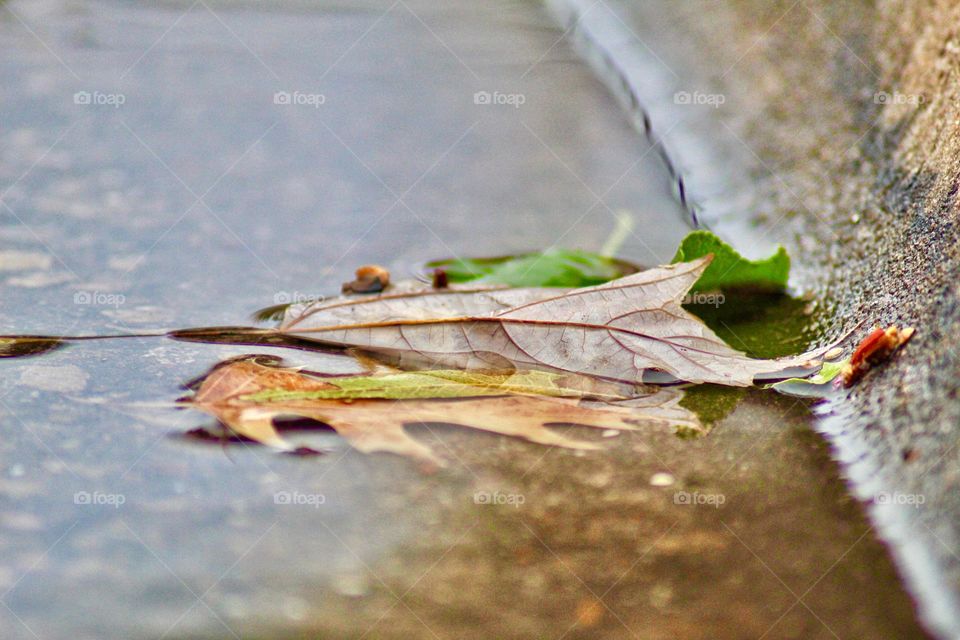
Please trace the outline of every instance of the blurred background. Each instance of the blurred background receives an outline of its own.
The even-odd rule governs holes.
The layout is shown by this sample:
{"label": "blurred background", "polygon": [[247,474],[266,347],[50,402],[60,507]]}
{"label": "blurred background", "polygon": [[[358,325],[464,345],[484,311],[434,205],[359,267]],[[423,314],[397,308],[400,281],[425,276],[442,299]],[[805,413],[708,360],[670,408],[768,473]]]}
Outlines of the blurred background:
{"label": "blurred background", "polygon": [[[329,455],[306,460],[254,448],[198,444],[183,436],[204,419],[172,407],[184,384],[226,357],[265,352],[320,369],[346,366],[326,355],[238,345],[188,343],[146,337],[77,343],[32,357],[0,360],[0,637],[7,638],[564,638],[921,637],[912,602],[811,422],[808,404],[751,392],[713,435],[688,443],[668,431],[631,434],[592,458],[453,428],[414,429],[454,464],[439,476],[425,476],[405,460],[358,454],[328,433]],[[246,325],[257,308],[334,294],[360,263],[380,263],[402,278],[432,258],[507,254],[558,246],[598,251],[624,210],[635,222],[620,255],[644,266],[668,262],[691,223],[689,204],[680,201],[676,178],[688,168],[729,166],[697,173],[700,202],[727,202],[716,215],[735,213],[735,199],[721,197],[717,175],[736,173],[743,152],[712,152],[682,125],[717,106],[708,101],[662,104],[649,134],[631,84],[607,90],[619,65],[578,44],[578,21],[535,0],[192,2],[21,0],[0,3],[0,333],[54,336],[133,334],[204,325]],[[645,46],[644,2],[599,3],[593,9],[621,26],[609,46],[626,60]],[[676,70],[647,61],[628,68],[666,93],[683,84]],[[724,508],[677,506],[671,496],[680,488],[725,494]],[[477,490],[523,494],[523,508],[477,505]],[[276,498],[291,491],[324,497],[322,504],[288,504]],[[683,153],[681,165],[654,142],[663,139]],[[739,235],[749,254],[767,245]],[[694,50],[694,42],[676,42],[676,52]]]}

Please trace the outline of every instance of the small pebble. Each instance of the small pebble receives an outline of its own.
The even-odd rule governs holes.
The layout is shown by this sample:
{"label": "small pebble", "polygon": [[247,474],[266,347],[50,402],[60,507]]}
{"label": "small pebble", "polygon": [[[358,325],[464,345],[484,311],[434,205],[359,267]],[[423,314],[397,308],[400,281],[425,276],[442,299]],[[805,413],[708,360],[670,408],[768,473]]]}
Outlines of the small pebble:
{"label": "small pebble", "polygon": [[620,431],[616,429],[607,429],[602,432],[602,437],[607,438],[617,437],[620,433]]}
{"label": "small pebble", "polygon": [[252,612],[245,599],[238,595],[232,594],[228,594],[220,598],[220,604],[224,609],[227,615],[232,618],[245,618]]}
{"label": "small pebble", "polygon": [[45,391],[54,391],[64,393],[69,393],[81,391],[87,386],[88,375],[85,371],[76,365],[48,366],[35,365],[23,370],[20,377],[20,384]]}
{"label": "small pebble", "polygon": [[357,598],[365,596],[369,590],[369,583],[365,575],[359,572],[357,573],[346,573],[336,576],[333,585],[334,590],[341,595],[348,597]]}
{"label": "small pebble", "polygon": [[651,486],[660,487],[667,487],[672,485],[675,483],[675,479],[672,474],[664,472],[659,472],[650,477],[649,483]]}
{"label": "small pebble", "polygon": [[673,589],[667,584],[655,584],[650,590],[648,594],[649,601],[652,606],[658,609],[665,609],[670,603],[673,597]]}
{"label": "small pebble", "polygon": [[307,602],[300,598],[291,596],[281,599],[280,609],[287,618],[296,621],[300,621],[305,620],[309,612],[309,606]]}
{"label": "small pebble", "polygon": [[44,527],[43,521],[36,515],[24,512],[3,512],[0,516],[0,520],[2,520],[4,528],[17,531],[41,531]]}
{"label": "small pebble", "polygon": [[840,347],[836,347],[829,350],[824,354],[823,358],[826,360],[832,360],[837,358],[843,354],[844,349]]}
{"label": "small pebble", "polygon": [[601,601],[595,598],[587,598],[579,602],[576,607],[576,620],[574,624],[581,627],[586,628],[594,627],[604,618],[605,608]]}
{"label": "small pebble", "polygon": [[14,251],[0,251],[0,271],[15,271],[33,269],[49,269],[53,264],[53,260],[52,256],[44,253],[23,251]]}
{"label": "small pebble", "polygon": [[586,479],[586,484],[587,484],[595,488],[603,488],[609,485],[609,484],[612,479],[612,474],[609,471],[605,472],[597,473],[590,476]]}

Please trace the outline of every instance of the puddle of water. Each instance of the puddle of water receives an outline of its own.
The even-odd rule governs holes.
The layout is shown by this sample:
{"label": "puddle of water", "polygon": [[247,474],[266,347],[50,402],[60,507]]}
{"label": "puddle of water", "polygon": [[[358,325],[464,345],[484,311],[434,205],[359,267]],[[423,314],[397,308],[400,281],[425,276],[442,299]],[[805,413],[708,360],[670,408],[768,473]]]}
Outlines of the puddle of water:
{"label": "puddle of water", "polygon": [[700,296],[707,302],[685,305],[685,308],[699,317],[727,343],[755,358],[773,358],[805,352],[812,345],[817,337],[811,325],[809,315],[810,303],[785,294],[735,293],[726,292],[722,294],[704,294]]}
{"label": "puddle of water", "polygon": [[[599,454],[551,449],[437,425],[408,429],[450,461],[452,469],[437,476],[422,476],[409,461],[355,454],[331,432],[315,434],[311,444],[326,455],[291,459],[247,443],[213,447],[183,437],[208,421],[176,410],[171,401],[193,384],[175,373],[193,371],[213,355],[222,360],[258,353],[308,370],[351,375],[363,371],[350,357],[266,343],[234,330],[212,345],[208,329],[183,333],[191,342],[154,339],[83,341],[44,358],[20,360],[20,377],[8,400],[15,414],[27,416],[23,435],[74,430],[70,439],[57,434],[38,479],[32,464],[29,485],[17,482],[28,466],[8,470],[8,486],[27,491],[31,512],[7,514],[32,534],[46,529],[40,515],[65,509],[65,489],[80,510],[75,525],[88,529],[79,548],[95,559],[90,569],[140,538],[148,548],[161,548],[171,573],[158,580],[147,569],[154,559],[135,553],[124,570],[100,576],[109,592],[125,583],[131,594],[117,606],[137,608],[157,624],[167,621],[174,573],[199,590],[216,566],[251,550],[226,587],[217,584],[209,599],[229,626],[274,637],[288,629],[327,635],[371,628],[381,637],[407,637],[430,633],[507,637],[521,624],[545,634],[619,638],[625,628],[654,637],[739,637],[771,631],[781,637],[810,637],[829,629],[842,636],[866,629],[871,636],[916,634],[910,602],[901,593],[882,546],[872,539],[858,504],[848,498],[824,444],[809,431],[808,404],[762,392],[704,386],[688,389],[684,405],[697,412],[714,433],[694,440],[669,428],[608,436],[570,427],[575,437],[608,444]],[[42,574],[72,580],[78,560],[64,551]],[[18,588],[16,603],[26,615],[41,608],[41,592]],[[210,618],[197,615],[197,637],[224,637]],[[138,449],[143,460],[104,460],[117,445]],[[743,332],[756,314],[727,315],[730,332]],[[783,313],[782,299],[753,302],[760,315]],[[115,363],[111,371],[86,376],[91,357]],[[69,381],[68,370],[83,373],[80,385],[47,387],[43,380]],[[78,426],[110,413],[125,418],[90,429]],[[567,585],[545,605],[541,596],[549,583]],[[290,544],[311,555],[290,566]],[[268,528],[271,543],[249,540],[258,527]],[[770,336],[763,347],[775,352],[790,349]],[[404,593],[408,609],[396,611],[396,593]],[[161,590],[164,606],[146,594]],[[808,591],[801,608],[794,595]],[[47,415],[44,429],[31,420]],[[23,539],[17,559],[31,547]],[[221,544],[195,543],[219,536]],[[415,534],[426,525],[430,536]]]}
{"label": "puddle of water", "polygon": [[[842,636],[918,637],[909,603],[819,440],[811,437],[804,404],[750,391],[725,418],[716,413],[711,437],[684,442],[668,429],[617,436],[598,454],[582,455],[454,428],[412,429],[452,463],[449,472],[425,477],[405,460],[354,453],[331,435],[329,456],[281,457],[254,446],[210,447],[180,437],[204,420],[173,405],[187,383],[218,361],[253,353],[293,358],[318,371],[339,365],[337,355],[284,348],[245,331],[218,345],[202,332],[59,344],[55,338],[33,340],[34,357],[0,359],[0,558],[3,637],[230,637],[237,634],[405,637],[623,637],[625,628],[647,637],[733,638],[752,634],[807,638],[829,626]],[[355,264],[379,261],[396,272],[429,256],[515,253],[556,244],[598,250],[615,224],[614,210],[630,208],[639,221],[621,253],[644,265],[667,261],[685,230],[667,174],[533,3],[373,4],[363,11],[320,10],[298,2],[295,11],[206,4],[7,2],[35,35],[7,10],[0,24],[0,111],[2,115],[0,243],[50,260],[16,258],[3,276],[0,326],[6,334],[84,335],[161,333],[172,328],[241,323],[253,309],[334,292]]]}

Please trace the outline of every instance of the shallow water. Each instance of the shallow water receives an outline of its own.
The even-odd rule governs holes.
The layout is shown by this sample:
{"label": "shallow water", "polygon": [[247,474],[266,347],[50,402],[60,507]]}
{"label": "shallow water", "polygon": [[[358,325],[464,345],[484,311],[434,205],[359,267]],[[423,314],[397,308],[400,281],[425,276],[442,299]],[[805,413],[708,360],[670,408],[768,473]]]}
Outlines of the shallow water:
{"label": "shallow water", "polygon": [[[707,438],[685,442],[668,430],[613,438],[602,453],[585,456],[453,428],[416,429],[451,465],[430,477],[404,459],[356,454],[330,434],[331,455],[307,458],[280,456],[254,446],[201,444],[182,436],[205,419],[172,406],[186,383],[222,359],[246,353],[284,353],[280,349],[139,338],[77,342],[32,358],[0,359],[0,592],[3,638],[271,637],[312,631],[327,637],[662,637],[825,636],[890,637],[916,634],[910,604],[820,441],[810,433],[804,404],[753,392]],[[378,262],[401,274],[429,257],[506,254],[556,244],[597,251],[614,225],[614,210],[629,208],[638,224],[621,253],[642,265],[666,261],[686,230],[668,173],[536,3],[288,3],[271,7],[205,3],[11,2],[0,9],[0,155],[0,333],[101,336],[205,325],[243,325],[258,307],[333,293],[359,263]],[[478,504],[477,491],[524,498],[521,506]],[[282,493],[323,497],[323,503],[282,504]],[[333,366],[330,356],[296,352],[318,370]],[[685,505],[676,492],[712,496],[713,504]],[[651,486],[654,473],[670,473],[672,485]]]}

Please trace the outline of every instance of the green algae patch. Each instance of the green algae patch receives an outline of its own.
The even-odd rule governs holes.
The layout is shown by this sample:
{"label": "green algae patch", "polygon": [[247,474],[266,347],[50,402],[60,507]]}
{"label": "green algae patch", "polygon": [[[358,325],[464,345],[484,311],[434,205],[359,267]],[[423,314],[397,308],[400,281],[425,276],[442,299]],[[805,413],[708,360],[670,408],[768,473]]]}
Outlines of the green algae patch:
{"label": "green algae patch", "polygon": [[703,320],[724,342],[754,358],[775,358],[805,352],[818,336],[818,331],[811,325],[809,302],[780,293],[757,293],[740,290],[721,294],[695,294],[689,297],[693,301],[683,307]]}
{"label": "green algae patch", "polygon": [[674,433],[682,439],[694,439],[705,435],[719,422],[733,412],[736,407],[745,396],[747,391],[745,388],[733,388],[710,384],[685,388],[683,397],[679,402],[680,406],[696,414],[703,426],[702,430],[693,429],[686,427],[678,427]]}

